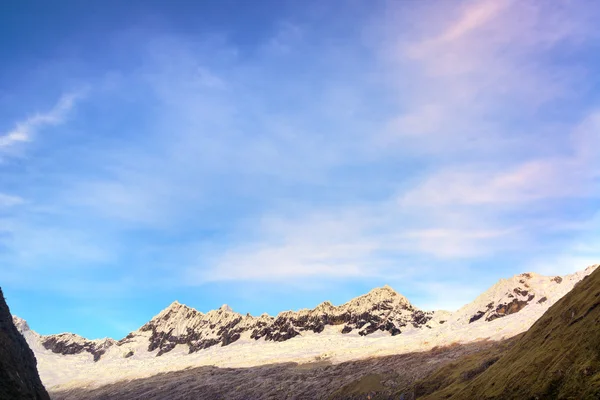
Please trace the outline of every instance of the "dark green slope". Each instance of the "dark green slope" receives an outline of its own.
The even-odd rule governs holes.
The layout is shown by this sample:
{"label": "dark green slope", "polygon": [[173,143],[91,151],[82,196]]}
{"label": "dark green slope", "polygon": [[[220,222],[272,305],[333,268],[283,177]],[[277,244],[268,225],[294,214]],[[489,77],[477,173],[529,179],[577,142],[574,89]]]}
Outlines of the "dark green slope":
{"label": "dark green slope", "polygon": [[[467,370],[461,371],[460,361],[454,365],[454,374],[461,377],[422,398],[431,399],[600,399],[600,267],[597,270],[577,284],[574,289],[549,309],[514,345],[495,360],[481,357],[481,372],[474,377],[470,378]],[[420,382],[421,388],[429,387],[443,371],[441,370]],[[489,367],[485,369],[487,360]]]}
{"label": "dark green slope", "polygon": [[11,314],[0,289],[0,400],[21,400],[19,399],[51,400],[45,389],[39,377],[36,366],[36,360],[33,353],[22,336],[14,325]]}

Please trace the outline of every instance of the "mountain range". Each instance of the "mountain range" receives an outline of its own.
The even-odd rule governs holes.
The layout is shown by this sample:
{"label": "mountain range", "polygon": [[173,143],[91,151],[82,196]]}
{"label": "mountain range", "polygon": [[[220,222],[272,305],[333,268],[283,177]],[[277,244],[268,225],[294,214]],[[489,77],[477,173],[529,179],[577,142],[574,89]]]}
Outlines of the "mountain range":
{"label": "mountain range", "polygon": [[511,337],[525,331],[551,306],[566,294],[583,278],[596,269],[596,264],[569,276],[545,276],[534,273],[525,273],[501,280],[470,303],[454,312],[421,310],[387,285],[337,306],[325,301],[313,309],[283,312],[275,316],[264,314],[259,316],[243,315],[226,306],[204,313],[175,301],[138,329],[119,340],[111,339],[89,340],[75,334],[40,335],[29,328],[27,322],[15,316],[13,322],[36,355],[41,378],[51,391],[87,386],[97,386],[122,380],[150,376],[160,372],[181,370],[200,365],[213,365],[223,367],[250,367],[276,362],[341,362],[369,357],[423,351],[455,343],[466,344],[488,339],[499,340]]}

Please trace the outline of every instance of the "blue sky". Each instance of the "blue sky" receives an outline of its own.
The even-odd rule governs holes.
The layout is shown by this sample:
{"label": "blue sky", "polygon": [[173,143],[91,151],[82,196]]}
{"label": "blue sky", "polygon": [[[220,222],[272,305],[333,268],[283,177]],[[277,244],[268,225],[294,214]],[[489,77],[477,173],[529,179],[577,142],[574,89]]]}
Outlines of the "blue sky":
{"label": "blue sky", "polygon": [[42,334],[70,331],[89,337],[124,337],[176,299],[205,312],[226,303],[239,312],[256,314],[315,306],[326,299],[337,305],[382,284],[389,284],[422,308],[456,309],[501,278],[526,271],[564,275],[600,260],[600,164],[597,150],[600,144],[600,33],[596,28],[600,6],[588,1],[557,2],[477,1],[456,2],[334,1],[115,1],[3,2],[0,10],[0,281],[12,310]]}

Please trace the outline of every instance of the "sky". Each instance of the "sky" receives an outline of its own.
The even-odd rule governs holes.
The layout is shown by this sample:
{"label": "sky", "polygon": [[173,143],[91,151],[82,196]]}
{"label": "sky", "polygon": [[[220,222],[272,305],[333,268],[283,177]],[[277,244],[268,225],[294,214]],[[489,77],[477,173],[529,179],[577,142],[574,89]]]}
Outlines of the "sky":
{"label": "sky", "polygon": [[256,314],[311,308],[326,300],[339,304],[387,283],[420,308],[455,310],[499,280],[528,270],[550,275],[571,273],[600,261],[600,32],[597,28],[600,4],[593,1],[533,1],[499,0],[459,1],[306,0],[208,1],[38,1],[0,2],[0,282],[12,311],[42,335],[70,331],[91,338],[122,338],[176,300],[205,312],[227,303],[237,312]]}

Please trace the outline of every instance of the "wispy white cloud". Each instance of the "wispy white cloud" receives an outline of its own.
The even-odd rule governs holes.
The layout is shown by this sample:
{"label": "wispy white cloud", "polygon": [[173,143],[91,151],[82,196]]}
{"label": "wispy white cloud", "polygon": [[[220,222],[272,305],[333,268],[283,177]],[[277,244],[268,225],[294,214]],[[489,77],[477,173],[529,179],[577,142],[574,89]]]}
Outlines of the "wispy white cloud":
{"label": "wispy white cloud", "polygon": [[21,204],[22,204],[26,201],[24,199],[18,196],[10,195],[2,193],[0,193],[0,207],[9,207]]}
{"label": "wispy white cloud", "polygon": [[411,46],[408,54],[416,58],[420,58],[431,55],[428,53],[438,50],[442,46],[447,46],[455,43],[463,39],[477,35],[478,28],[486,28],[490,22],[497,18],[502,11],[510,4],[510,0],[505,0],[493,1],[487,0],[468,3],[464,4],[463,7],[459,7],[460,15],[454,20],[438,35],[432,38],[426,38],[422,40],[415,45]]}
{"label": "wispy white cloud", "polygon": [[600,140],[600,114],[593,110],[583,121],[572,128],[570,132],[559,134],[567,139],[558,143],[557,155],[550,157],[537,157],[523,163],[502,168],[484,163],[458,163],[457,167],[446,168],[430,175],[416,187],[402,195],[401,204],[429,206],[492,204],[511,204],[515,206],[523,206],[532,202],[553,199],[588,198],[600,195],[600,187],[595,181],[600,166],[600,162],[590,151]]}
{"label": "wispy white cloud", "polygon": [[83,97],[84,91],[65,94],[60,98],[53,108],[45,112],[40,112],[33,115],[22,121],[17,122],[14,129],[0,136],[0,150],[15,145],[19,143],[31,141],[37,132],[47,126],[57,125],[63,123],[68,114],[75,105],[77,101]]}
{"label": "wispy white cloud", "polygon": [[[598,171],[593,151],[598,131],[593,113],[580,124],[583,112],[562,122],[538,116],[539,106],[563,100],[578,79],[569,68],[548,66],[542,59],[560,43],[586,37],[586,31],[539,4],[522,6],[512,1],[484,1],[447,5],[422,3],[413,19],[423,21],[417,27],[394,20],[385,40],[373,49],[341,47],[338,42],[318,49],[319,34],[285,23],[248,57],[242,57],[231,43],[205,44],[179,37],[154,37],[139,55],[141,67],[115,81],[112,90],[127,93],[128,103],[137,118],[123,118],[132,124],[117,124],[118,141],[98,130],[93,149],[86,149],[91,170],[71,176],[53,193],[59,204],[96,227],[98,237],[185,242],[168,248],[171,263],[183,266],[163,273],[155,263],[148,263],[156,275],[189,284],[223,281],[297,281],[371,279],[382,281],[410,279],[424,270],[441,270],[454,261],[465,263],[508,252],[534,251],[544,246],[539,219],[532,222],[526,214],[549,200],[577,201],[597,193],[593,183]],[[77,99],[66,97],[47,113],[32,117],[4,136],[9,144],[30,139],[35,131],[63,120]],[[113,242],[96,244],[89,237],[78,238],[80,252],[71,255],[83,262],[108,264],[124,256]],[[19,238],[21,247],[31,238],[39,249],[34,255],[42,259],[67,246],[67,240],[48,241],[24,231]],[[180,255],[179,250],[204,233],[217,236],[215,248],[204,245]],[[565,230],[560,208],[541,216],[554,230]],[[369,51],[386,54],[385,60],[371,60]],[[49,231],[48,236],[70,237],[70,227],[64,227],[65,235]],[[457,273],[456,280],[468,275],[468,268]],[[119,117],[118,106],[109,111]]]}
{"label": "wispy white cloud", "polygon": [[396,75],[396,82],[403,100],[408,95],[412,100],[402,107],[404,111],[391,120],[385,135],[388,140],[415,151],[449,155],[479,152],[488,156],[490,152],[509,151],[536,144],[538,131],[529,132],[515,125],[509,133],[504,127],[512,121],[534,118],[539,107],[550,102],[571,97],[580,89],[587,72],[576,66],[562,63],[545,62],[554,50],[566,46],[576,47],[594,38],[593,23],[575,14],[575,8],[552,7],[536,3],[502,1],[467,1],[447,7],[438,3],[425,3],[418,16],[429,21],[410,31],[390,28],[390,38],[381,51],[390,63],[390,68],[404,72]]}
{"label": "wispy white cloud", "polygon": [[[312,221],[304,235],[287,235],[298,227],[292,221],[277,236],[284,242],[272,242],[265,231],[262,245],[227,251],[208,273],[214,279],[273,279],[322,273],[333,275],[330,267],[336,265],[349,276],[376,276],[392,263],[399,270],[411,264],[401,256],[428,256],[434,259],[466,259],[486,256],[503,251],[517,252],[543,247],[536,222],[515,217],[550,201],[582,200],[598,195],[596,180],[598,163],[588,155],[598,140],[594,111],[574,119],[570,125],[552,126],[552,122],[537,121],[532,131],[513,127],[513,118],[534,118],[538,106],[570,96],[578,76],[568,66],[557,66],[539,61],[557,46],[589,39],[591,25],[578,26],[562,13],[562,9],[537,5],[522,5],[512,1],[464,2],[435,23],[419,25],[426,28],[411,35],[402,30],[401,41],[388,40],[393,68],[401,69],[399,86],[412,89],[402,97],[414,95],[405,112],[387,121],[386,135],[395,136],[397,146],[386,146],[389,155],[398,150],[401,154],[435,155],[428,161],[431,166],[413,186],[397,189],[398,203],[392,197],[371,203],[369,209],[357,212],[359,224],[337,212]],[[355,249],[356,254],[320,237],[332,238],[322,220],[337,220],[350,236],[339,240]],[[380,253],[395,254],[381,267],[378,257]],[[346,251],[353,263],[348,262],[334,250]],[[552,229],[560,229],[566,221],[559,221]],[[309,254],[323,255],[316,262]],[[551,136],[540,146],[547,131]]]}
{"label": "wispy white cloud", "polygon": [[260,228],[251,230],[248,234],[258,235],[259,241],[255,243],[247,242],[218,255],[205,266],[193,266],[187,270],[189,281],[200,283],[214,281],[233,280],[285,281],[290,279],[339,278],[356,278],[362,276],[372,276],[380,274],[381,270],[372,254],[383,246],[370,238],[366,238],[361,231],[367,227],[368,221],[359,217],[367,217],[334,212],[330,214],[317,213],[312,215],[303,215],[301,219],[295,218],[267,217],[258,224]]}
{"label": "wispy white cloud", "polygon": [[[543,274],[550,275],[557,274],[572,273],[594,264],[600,264],[600,212],[595,212],[590,218],[575,225],[567,225],[565,228],[571,238],[567,245],[554,250],[550,255],[539,255],[535,257],[526,265],[526,269]],[[600,200],[597,199],[595,203],[600,204]]]}

